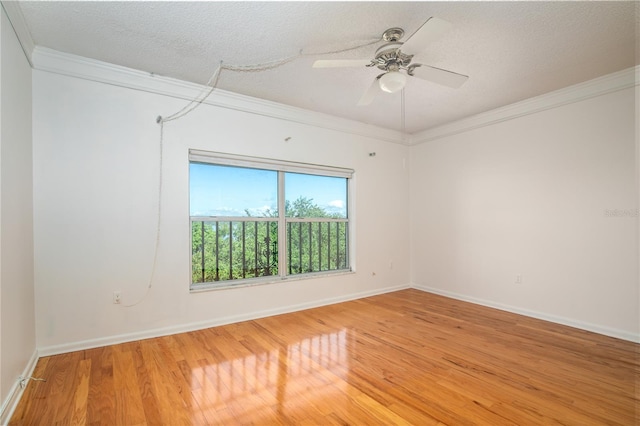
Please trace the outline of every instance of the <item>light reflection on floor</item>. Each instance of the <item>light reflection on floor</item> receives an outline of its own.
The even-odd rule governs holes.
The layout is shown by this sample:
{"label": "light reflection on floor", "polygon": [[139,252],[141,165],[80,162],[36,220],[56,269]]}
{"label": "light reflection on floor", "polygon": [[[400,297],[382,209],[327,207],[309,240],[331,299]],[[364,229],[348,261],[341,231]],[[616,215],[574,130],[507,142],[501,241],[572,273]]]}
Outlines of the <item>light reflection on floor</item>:
{"label": "light reflection on floor", "polygon": [[[312,410],[317,414],[325,415],[337,409],[335,402],[340,400],[337,394],[347,392],[345,380],[349,370],[348,342],[350,332],[344,328],[335,332],[317,335],[292,343],[284,347],[193,368],[191,372],[191,391],[194,403],[199,406],[203,415],[211,423],[227,422],[242,423],[243,418],[262,419],[265,423],[280,418],[287,418],[294,421],[303,421]],[[331,407],[324,406],[323,401],[334,401]]]}

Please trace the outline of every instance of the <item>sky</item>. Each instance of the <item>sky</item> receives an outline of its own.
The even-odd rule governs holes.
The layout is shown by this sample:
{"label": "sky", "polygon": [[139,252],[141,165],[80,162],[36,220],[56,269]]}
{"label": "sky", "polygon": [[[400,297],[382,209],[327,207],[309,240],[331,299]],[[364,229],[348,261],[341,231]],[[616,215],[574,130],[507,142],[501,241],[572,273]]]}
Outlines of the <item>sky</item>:
{"label": "sky", "polygon": [[[244,209],[248,209],[252,216],[263,216],[267,210],[274,212],[277,208],[277,171],[272,171],[197,163],[190,163],[190,216],[247,216]],[[285,180],[286,200],[293,201],[301,196],[313,199],[313,202],[330,213],[340,213],[346,217],[347,199],[346,192],[346,179],[293,173],[286,173]]]}

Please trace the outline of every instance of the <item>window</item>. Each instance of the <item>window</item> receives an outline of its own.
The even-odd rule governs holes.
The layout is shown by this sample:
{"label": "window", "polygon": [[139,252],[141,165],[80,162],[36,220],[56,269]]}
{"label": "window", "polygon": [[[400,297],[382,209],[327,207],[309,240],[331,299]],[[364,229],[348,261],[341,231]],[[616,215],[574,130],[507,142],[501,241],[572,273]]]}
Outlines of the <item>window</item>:
{"label": "window", "polygon": [[348,202],[349,184],[353,171],[346,169],[227,155],[190,150],[190,196],[192,289],[226,286],[279,279],[294,276],[323,274],[350,270],[349,251],[349,227]]}

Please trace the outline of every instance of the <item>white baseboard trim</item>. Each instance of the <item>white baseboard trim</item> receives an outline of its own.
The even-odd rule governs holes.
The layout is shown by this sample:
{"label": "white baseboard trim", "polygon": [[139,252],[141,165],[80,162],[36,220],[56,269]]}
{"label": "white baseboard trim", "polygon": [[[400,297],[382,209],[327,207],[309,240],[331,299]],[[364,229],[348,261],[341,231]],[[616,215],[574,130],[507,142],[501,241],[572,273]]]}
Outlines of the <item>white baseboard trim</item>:
{"label": "white baseboard trim", "polygon": [[308,302],[241,314],[209,320],[178,325],[98,338],[57,345],[38,347],[39,356],[48,356],[117,344],[152,338],[204,329],[234,323],[294,312],[363,298],[411,288],[410,284],[405,284],[360,292]]}
{"label": "white baseboard trim", "polygon": [[411,288],[460,300],[505,311],[551,322],[604,335],[637,343],[640,343],[640,336],[629,332],[599,325],[575,320],[567,318],[544,313],[503,304],[490,301],[443,290],[420,285],[412,284]]}
{"label": "white baseboard trim", "polygon": [[39,352],[35,350],[23,371],[21,376],[15,378],[15,380],[6,398],[2,403],[2,406],[0,410],[0,425],[7,425],[11,418],[18,404],[22,397],[24,390],[20,385],[21,378],[31,377],[36,366],[39,356]]}

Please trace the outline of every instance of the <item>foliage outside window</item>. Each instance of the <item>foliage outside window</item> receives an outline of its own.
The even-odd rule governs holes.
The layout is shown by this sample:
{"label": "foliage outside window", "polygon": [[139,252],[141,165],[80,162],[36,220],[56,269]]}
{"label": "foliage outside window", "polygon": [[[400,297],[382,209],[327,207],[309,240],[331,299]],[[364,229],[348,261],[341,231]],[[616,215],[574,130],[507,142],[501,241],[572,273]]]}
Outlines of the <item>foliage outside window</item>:
{"label": "foliage outside window", "polygon": [[349,251],[348,187],[352,171],[326,167],[216,155],[199,151],[190,151],[190,192],[192,289],[223,286],[280,279],[292,276],[321,274],[350,270]]}

